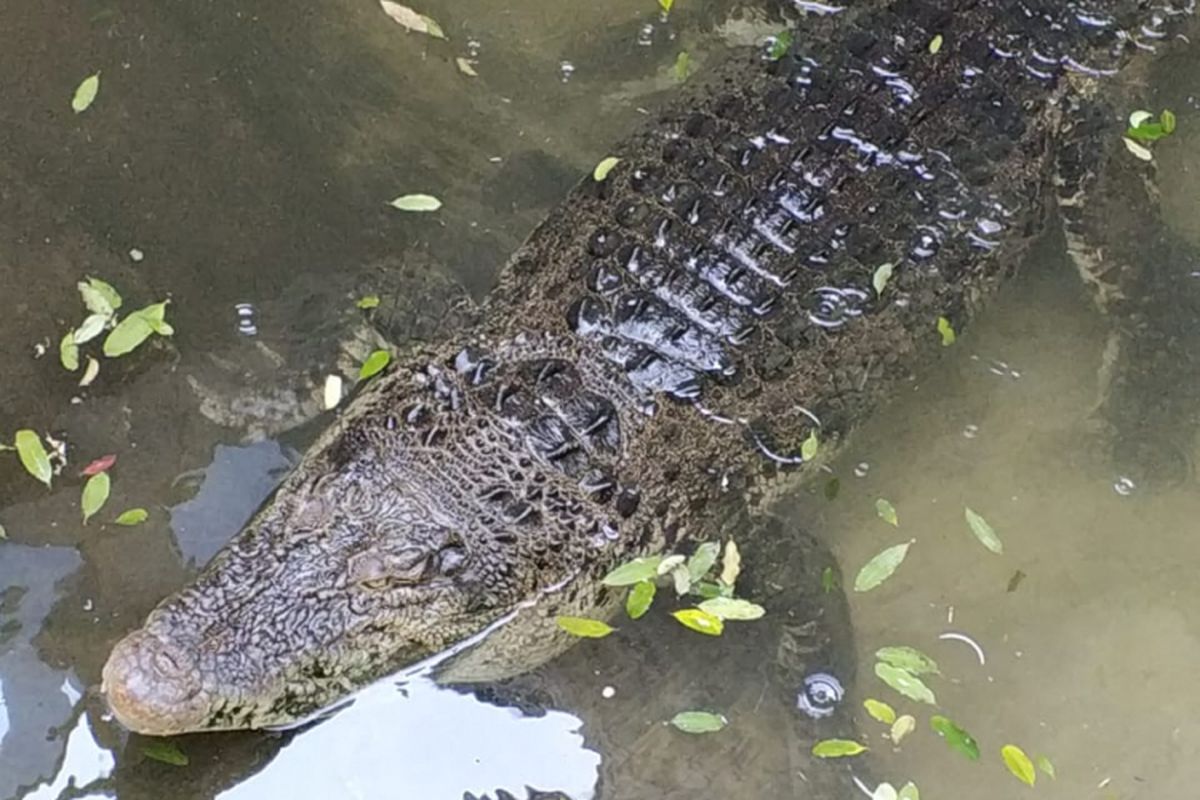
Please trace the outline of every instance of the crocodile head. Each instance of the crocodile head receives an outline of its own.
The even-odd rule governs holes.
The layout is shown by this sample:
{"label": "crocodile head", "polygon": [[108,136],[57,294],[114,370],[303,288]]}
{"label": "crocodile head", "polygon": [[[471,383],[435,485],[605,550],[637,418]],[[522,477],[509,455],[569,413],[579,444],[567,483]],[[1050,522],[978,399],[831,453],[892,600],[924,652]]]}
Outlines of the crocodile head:
{"label": "crocodile head", "polygon": [[377,454],[348,464],[304,463],[232,543],[221,552],[192,585],[157,606],[141,628],[118,642],[103,670],[103,691],[116,718],[129,729],[149,735],[280,726],[297,722],[394,670],[420,660],[482,630],[537,590],[520,550],[506,545],[502,527],[467,542],[464,513],[421,492],[419,476],[380,469]]}

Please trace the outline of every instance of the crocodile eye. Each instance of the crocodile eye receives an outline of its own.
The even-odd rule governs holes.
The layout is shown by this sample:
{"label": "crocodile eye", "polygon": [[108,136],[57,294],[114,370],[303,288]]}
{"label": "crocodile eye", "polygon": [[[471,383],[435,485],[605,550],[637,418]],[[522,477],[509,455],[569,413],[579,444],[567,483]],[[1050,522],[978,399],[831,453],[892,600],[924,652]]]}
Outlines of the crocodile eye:
{"label": "crocodile eye", "polygon": [[377,578],[361,581],[360,584],[363,588],[374,591],[380,591],[389,587],[391,583],[390,579],[385,577],[381,578]]}

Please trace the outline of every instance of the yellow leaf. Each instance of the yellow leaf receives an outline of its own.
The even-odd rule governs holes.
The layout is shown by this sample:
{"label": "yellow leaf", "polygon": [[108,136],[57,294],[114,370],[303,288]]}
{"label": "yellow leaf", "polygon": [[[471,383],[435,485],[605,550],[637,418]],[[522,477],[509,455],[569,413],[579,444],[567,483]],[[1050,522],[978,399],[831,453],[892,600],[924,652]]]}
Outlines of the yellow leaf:
{"label": "yellow leaf", "polygon": [[1037,776],[1033,763],[1021,748],[1015,745],[1010,744],[1002,747],[1001,752],[1002,757],[1010,772],[1020,780],[1030,786],[1035,784]]}

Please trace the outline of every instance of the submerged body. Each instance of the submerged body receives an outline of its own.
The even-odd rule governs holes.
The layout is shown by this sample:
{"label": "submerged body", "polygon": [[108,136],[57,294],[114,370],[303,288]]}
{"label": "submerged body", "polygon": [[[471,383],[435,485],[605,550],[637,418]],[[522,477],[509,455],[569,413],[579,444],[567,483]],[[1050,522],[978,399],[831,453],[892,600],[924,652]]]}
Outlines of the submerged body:
{"label": "submerged body", "polygon": [[923,360],[940,349],[939,320],[958,330],[1015,265],[1020,247],[1040,226],[1073,72],[1090,80],[1119,66],[1143,39],[1163,38],[1191,8],[1136,2],[903,1],[828,23],[838,33],[827,45],[798,45],[777,61],[732,61],[649,129],[613,150],[622,160],[601,183],[586,179],[514,256],[476,326],[440,344],[406,353],[343,411],[266,506],[192,584],[154,609],[143,627],[118,644],[104,669],[104,690],[117,719],[133,730],[156,735],[289,724],[404,666],[427,658],[491,628],[494,634],[454,666],[453,680],[505,677],[545,660],[571,643],[552,623],[556,614],[600,614],[615,601],[599,579],[617,563],[714,533],[782,471],[805,473],[799,445],[816,431],[824,457]]}

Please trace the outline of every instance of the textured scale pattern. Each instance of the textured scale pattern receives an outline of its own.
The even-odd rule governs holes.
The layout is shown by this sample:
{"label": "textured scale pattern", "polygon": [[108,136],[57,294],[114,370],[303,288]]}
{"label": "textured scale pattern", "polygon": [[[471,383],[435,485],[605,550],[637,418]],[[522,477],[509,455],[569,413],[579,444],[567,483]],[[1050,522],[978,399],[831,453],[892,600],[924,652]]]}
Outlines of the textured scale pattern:
{"label": "textured scale pattern", "polygon": [[[602,183],[587,178],[513,256],[477,327],[437,347],[407,354],[351,403],[245,531],[187,588],[152,612],[145,627],[117,647],[104,675],[110,702],[123,723],[149,733],[284,724],[340,698],[353,688],[500,625],[471,656],[475,675],[508,675],[545,660],[571,644],[552,622],[555,613],[600,613],[614,602],[598,581],[617,562],[716,529],[781,466],[802,464],[798,445],[818,426],[826,453],[939,346],[935,323],[943,315],[959,329],[1013,267],[1021,246],[1042,225],[1043,193],[1072,80],[1093,80],[1168,36],[1192,8],[1181,1],[899,0],[835,18],[837,38],[806,37],[780,60],[733,59],[647,129],[613,150],[623,159]],[[895,267],[882,294],[871,283],[883,262]]]}

